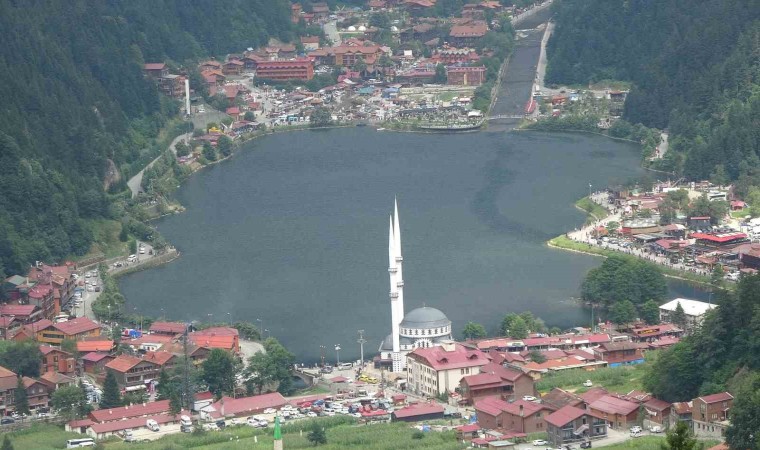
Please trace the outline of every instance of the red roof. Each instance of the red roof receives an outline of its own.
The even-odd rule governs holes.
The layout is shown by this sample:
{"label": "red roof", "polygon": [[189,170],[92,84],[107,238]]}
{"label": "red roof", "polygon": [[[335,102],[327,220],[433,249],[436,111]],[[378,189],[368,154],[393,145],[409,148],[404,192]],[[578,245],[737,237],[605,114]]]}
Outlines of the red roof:
{"label": "red roof", "polygon": [[0,315],[5,316],[29,316],[33,313],[37,306],[29,304],[30,305],[8,304],[4,304],[0,306]]}
{"label": "red roof", "polygon": [[590,389],[584,393],[580,394],[580,398],[582,398],[584,402],[588,404],[592,403],[598,399],[607,395],[609,393],[606,389],[599,387],[595,387]]}
{"label": "red roof", "polygon": [[184,333],[186,325],[180,322],[154,322],[151,326],[149,330],[151,333],[155,333],[159,332],[162,333],[172,333],[179,334]]}
{"label": "red roof", "polygon": [[337,376],[332,378],[331,378],[327,381],[329,381],[333,383],[346,383],[348,380],[348,378],[341,376]]}
{"label": "red roof", "polygon": [[70,356],[71,354],[56,347],[54,347],[47,345],[40,345],[39,348],[41,352],[43,355],[47,355],[53,351],[62,353]]}
{"label": "red roof", "polygon": [[53,322],[47,319],[41,319],[41,320],[25,325],[24,328],[28,328],[29,329],[33,332],[35,333],[39,331],[47,328],[53,325]]}
{"label": "red roof", "polygon": [[152,362],[161,366],[164,366],[168,362],[175,356],[171,353],[165,351],[153,352],[155,351],[146,352],[143,359]]}
{"label": "red roof", "polygon": [[656,398],[652,398],[643,404],[648,409],[659,411],[663,411],[669,408],[671,404],[665,401]]}
{"label": "red roof", "polygon": [[133,417],[152,416],[170,411],[169,400],[161,400],[153,402],[128,406],[106,409],[95,410],[90,413],[90,417],[94,420],[99,423],[114,421],[120,421],[123,419],[128,419]]}
{"label": "red roof", "polygon": [[83,427],[87,427],[95,423],[90,419],[79,419],[81,420],[76,420],[68,422],[69,427],[73,430],[77,428]]}
{"label": "red roof", "polygon": [[483,37],[488,31],[487,24],[483,23],[479,23],[471,25],[458,25],[452,26],[449,34],[453,37],[458,37],[462,38],[469,37]]}
{"label": "red roof", "polygon": [[111,355],[107,354],[109,353],[95,352],[90,352],[81,357],[82,361],[96,362],[100,361],[105,358]]}
{"label": "red roof", "polygon": [[419,360],[436,370],[449,370],[467,367],[484,366],[489,362],[488,356],[483,352],[465,347],[461,344],[455,342],[453,350],[447,351],[443,346],[439,346],[424,348],[418,348],[408,355]]}
{"label": "red roof", "polygon": [[212,327],[200,330],[190,333],[190,335],[195,336],[221,336],[223,335],[238,336],[239,334],[238,330],[234,328],[230,327]]}
{"label": "red roof", "polygon": [[589,404],[589,407],[609,414],[629,415],[638,409],[638,404],[634,402],[618,398],[611,395],[606,395]]}
{"label": "red roof", "polygon": [[716,403],[731,400],[734,398],[730,393],[726,392],[719,393],[706,396],[699,397],[700,400],[705,403],[708,404]]}
{"label": "red roof", "polygon": [[538,403],[526,401],[521,399],[511,403],[509,403],[496,397],[487,397],[479,401],[475,402],[475,407],[476,411],[482,411],[490,415],[495,416],[503,412],[504,412],[514,415],[519,415],[521,406],[525,417],[530,416],[544,409],[550,409],[546,406]]}
{"label": "red roof", "polygon": [[229,397],[224,397],[212,405],[215,411],[210,414],[215,417],[221,417],[222,405],[223,404],[224,415],[241,415],[259,412],[269,408],[278,408],[287,404],[286,399],[278,392],[234,399]]}
{"label": "red roof", "polygon": [[455,428],[455,430],[456,430],[463,433],[471,433],[477,431],[478,431],[482,428],[477,424],[476,423],[472,424],[462,425]]}
{"label": "red roof", "polygon": [[112,350],[114,346],[114,341],[105,339],[100,340],[84,341],[76,341],[77,352],[78,351],[82,353],[89,352],[108,352]]}
{"label": "red roof", "polygon": [[445,411],[444,407],[436,403],[420,403],[412,405],[394,411],[393,414],[396,418],[403,418],[442,413]]}
{"label": "red roof", "polygon": [[545,417],[546,422],[555,426],[561,428],[570,422],[588,413],[582,409],[573,406],[567,405]]}
{"label": "red roof", "polygon": [[165,63],[146,63],[144,66],[144,70],[162,70],[167,67]]}
{"label": "red roof", "polygon": [[66,335],[72,336],[95,330],[100,328],[101,326],[85,316],[54,324],[54,327]]}
{"label": "red roof", "polygon": [[126,372],[134,367],[138,364],[144,360],[130,355],[123,354],[106,364],[106,368],[108,368],[122,373]]}
{"label": "red roof", "polygon": [[735,233],[714,234],[700,233],[693,233],[691,236],[692,238],[705,240],[713,242],[722,243],[729,242],[735,240],[742,239],[746,239],[747,235],[744,233],[740,233]]}
{"label": "red roof", "polygon": [[188,411],[182,410],[179,415],[165,414],[161,414],[149,415],[145,417],[137,417],[116,421],[111,421],[104,423],[95,423],[90,426],[96,434],[107,433],[129,429],[145,427],[148,419],[153,419],[160,425],[179,421],[180,415],[192,415]]}

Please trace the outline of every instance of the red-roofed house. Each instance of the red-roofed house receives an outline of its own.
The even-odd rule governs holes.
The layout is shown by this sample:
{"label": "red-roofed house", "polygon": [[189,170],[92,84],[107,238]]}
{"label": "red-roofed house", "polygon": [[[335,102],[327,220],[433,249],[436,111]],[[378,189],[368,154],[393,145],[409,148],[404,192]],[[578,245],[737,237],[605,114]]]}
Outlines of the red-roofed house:
{"label": "red-roofed house", "polygon": [[158,362],[123,354],[117,357],[105,365],[106,370],[114,374],[120,388],[130,391],[146,388],[146,383],[152,380],[157,379],[160,373],[161,367]]}
{"label": "red-roofed house", "polygon": [[482,367],[479,374],[466,376],[460,382],[461,393],[466,404],[472,405],[476,401],[484,397],[495,396],[507,400],[512,400],[517,398],[521,398],[526,395],[535,395],[534,380],[529,376],[523,372],[497,364],[492,362]]}
{"label": "red-roofed house", "polygon": [[37,339],[37,333],[41,330],[43,330],[53,325],[53,322],[47,319],[41,319],[39,321],[24,325],[20,329],[16,331],[12,337],[13,340],[18,341],[33,339]]}
{"label": "red-roofed house", "polygon": [[39,348],[42,354],[42,357],[40,373],[50,372],[68,374],[74,375],[76,368],[76,360],[73,355],[58,348],[47,345],[40,345]]}
{"label": "red-roofed house", "polygon": [[82,341],[77,341],[76,345],[77,347],[77,351],[81,353],[98,352],[110,352],[114,350],[115,344],[113,340],[105,339],[90,339]]}
{"label": "red-roofed house", "polygon": [[11,338],[18,330],[21,326],[22,322],[14,317],[0,317],[0,340],[7,340]]}
{"label": "red-roofed house", "polygon": [[40,376],[39,381],[47,386],[51,394],[56,390],[62,387],[72,386],[76,385],[77,381],[74,377],[65,375],[65,374],[53,372],[46,372]]}
{"label": "red-roofed house", "polygon": [[590,413],[607,421],[610,427],[614,429],[624,429],[636,423],[639,407],[638,403],[626,400],[610,395],[606,395],[599,398],[588,405],[588,409]]}
{"label": "red-roofed house", "polygon": [[86,373],[97,374],[104,372],[106,365],[116,357],[107,353],[99,352],[90,352],[81,357],[83,364],[83,368]]}
{"label": "red-roofed house", "polygon": [[153,322],[150,327],[150,334],[160,334],[168,336],[175,336],[181,334],[185,332],[185,324],[181,322]]}
{"label": "red-roofed house", "polygon": [[646,419],[650,424],[644,423],[646,427],[652,423],[659,425],[664,429],[669,428],[669,424],[671,404],[665,401],[655,398],[651,398],[643,404],[647,415]]}
{"label": "red-roofed house", "polygon": [[96,410],[91,412],[88,417],[95,423],[104,423],[139,417],[153,416],[159,414],[168,413],[170,409],[169,400],[161,400],[153,402],[113,408]]}
{"label": "red-roofed house", "polygon": [[706,396],[695,398],[692,402],[692,417],[694,421],[709,422],[715,422],[727,420],[732,406],[734,397],[729,392],[723,392]]}
{"label": "red-roofed house", "polygon": [[479,424],[485,429],[502,429],[522,433],[546,432],[545,417],[553,411],[548,406],[538,403],[526,401],[521,399],[510,403],[495,397],[489,397],[478,401],[474,404]]}
{"label": "red-roofed house", "polygon": [[14,395],[17,384],[17,375],[4,367],[0,366],[0,416],[5,416],[7,412],[13,411]]}
{"label": "red-roofed house", "polygon": [[189,333],[189,340],[197,345],[211,349],[216,348],[220,348],[238,354],[240,350],[238,329],[229,327],[213,327]]}
{"label": "red-roofed house", "polygon": [[443,345],[425,348],[419,348],[407,354],[407,387],[416,394],[433,397],[448,392],[454,392],[463,377],[470,375],[477,375],[482,367],[490,362],[488,355],[479,350],[466,347],[458,343],[444,343]]}
{"label": "red-roofed house", "polygon": [[261,79],[280,80],[290,80],[294,79],[303,80],[311,80],[314,75],[314,62],[308,59],[302,58],[303,59],[267,61],[258,62],[256,76]]}
{"label": "red-roofed house", "polygon": [[480,432],[482,428],[476,423],[471,424],[462,425],[455,428],[456,436],[457,441],[470,441],[473,439],[478,437]]}
{"label": "red-roofed house", "polygon": [[0,316],[7,317],[13,317],[25,324],[32,323],[41,319],[42,318],[42,310],[38,307],[32,304],[4,304],[0,306]]}
{"label": "red-roofed house", "polygon": [[541,397],[542,403],[543,403],[557,410],[566,406],[570,406],[582,408],[585,407],[583,399],[579,396],[573,393],[564,390],[560,388],[554,388],[549,392]]}
{"label": "red-roofed house", "polygon": [[278,409],[288,403],[286,399],[278,392],[273,393],[237,398],[232,398],[225,396],[218,401],[206,407],[201,410],[201,417],[207,416],[215,419],[229,416],[240,417],[260,413],[264,410],[270,408]]}
{"label": "red-roofed house", "polygon": [[222,65],[222,71],[224,75],[240,75],[244,68],[244,64],[241,60],[237,59],[232,59]]}
{"label": "red-roofed house", "polygon": [[101,329],[99,324],[86,317],[80,317],[63,322],[52,324],[44,329],[37,331],[37,338],[38,342],[60,345],[64,339],[79,340],[92,336],[100,336]]}
{"label": "red-roofed house", "polygon": [[48,406],[50,394],[50,388],[45,383],[28,377],[23,377],[22,379],[27,395],[28,402],[30,411],[34,411],[40,408],[47,408]]}
{"label": "red-roofed house", "polygon": [[550,414],[546,417],[548,440],[556,449],[568,443],[591,439],[606,437],[607,433],[607,425],[604,419],[593,415],[585,410],[572,406],[568,405]]}
{"label": "red-roofed house", "polygon": [[397,421],[414,422],[430,420],[443,419],[445,410],[443,406],[437,403],[431,403],[420,403],[412,404],[400,409],[395,410],[392,414],[392,420]]}
{"label": "red-roofed house", "polygon": [[642,345],[634,342],[612,342],[605,343],[594,349],[595,357],[599,360],[607,362],[609,367],[614,367],[622,365],[635,364],[643,363],[644,359],[641,351]]}
{"label": "red-roofed house", "polygon": [[169,70],[165,63],[145,63],[144,68],[145,75],[146,75],[152,78],[157,79],[161,78],[169,74]]}
{"label": "red-roofed house", "polygon": [[468,25],[455,25],[451,27],[449,35],[452,45],[459,46],[473,46],[488,33],[488,25],[484,22],[476,22]]}
{"label": "red-roofed house", "polygon": [[[147,419],[155,420],[160,427],[170,424],[178,423],[182,415],[190,416],[189,411],[183,410],[178,414],[171,414],[167,413],[147,415],[144,417],[135,417],[117,421],[111,421],[100,423],[93,423],[88,426],[85,433],[95,439],[105,439],[112,436],[117,436],[121,434],[126,430],[136,430],[147,429]],[[75,432],[77,427],[70,426]]]}

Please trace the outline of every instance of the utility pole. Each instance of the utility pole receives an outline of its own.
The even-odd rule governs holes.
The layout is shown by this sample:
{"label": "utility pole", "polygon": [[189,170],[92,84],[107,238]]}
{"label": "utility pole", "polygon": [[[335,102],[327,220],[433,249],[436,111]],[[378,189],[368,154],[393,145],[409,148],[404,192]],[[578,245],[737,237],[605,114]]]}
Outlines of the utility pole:
{"label": "utility pole", "polygon": [[321,367],[325,367],[325,349],[326,347],[324,345],[320,345],[321,361]]}
{"label": "utility pole", "polygon": [[364,332],[364,330],[358,330],[359,338],[357,341],[360,345],[360,367],[363,367],[364,363],[364,359],[363,346],[367,341],[363,336]]}
{"label": "utility pole", "polygon": [[335,345],[336,355],[336,368],[339,364],[340,365],[339,353],[341,349],[340,345],[338,344]]}
{"label": "utility pole", "polygon": [[194,402],[193,395],[190,383],[189,357],[188,342],[189,341],[188,332],[189,325],[186,322],[182,340],[183,342],[183,351],[184,359],[183,363],[182,386],[182,391],[181,400],[187,411],[192,411]]}

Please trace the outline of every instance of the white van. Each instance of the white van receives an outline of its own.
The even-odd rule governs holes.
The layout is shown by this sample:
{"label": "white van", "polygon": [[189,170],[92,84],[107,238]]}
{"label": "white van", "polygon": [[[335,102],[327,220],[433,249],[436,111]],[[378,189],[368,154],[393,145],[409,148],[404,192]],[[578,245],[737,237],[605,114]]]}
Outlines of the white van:
{"label": "white van", "polygon": [[342,370],[350,369],[354,366],[353,365],[352,363],[342,363],[338,365],[338,368]]}
{"label": "white van", "polygon": [[66,441],[66,448],[69,449],[73,448],[90,447],[94,447],[95,443],[94,439],[90,438],[83,438],[81,439],[70,439]]}
{"label": "white van", "polygon": [[158,423],[153,419],[148,419],[146,423],[147,428],[151,430],[152,431],[156,432],[160,431],[160,429]]}
{"label": "white van", "polygon": [[192,422],[190,417],[186,415],[181,415],[180,420],[180,425],[188,426],[192,425]]}

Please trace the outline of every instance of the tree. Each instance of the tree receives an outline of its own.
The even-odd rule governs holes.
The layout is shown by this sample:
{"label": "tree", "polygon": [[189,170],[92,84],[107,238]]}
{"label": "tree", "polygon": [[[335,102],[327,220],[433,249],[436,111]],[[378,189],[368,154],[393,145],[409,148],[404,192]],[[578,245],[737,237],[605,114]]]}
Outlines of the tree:
{"label": "tree", "polygon": [[221,136],[218,141],[217,147],[221,154],[226,157],[232,153],[232,148],[233,144],[231,139],[227,136]]}
{"label": "tree", "polygon": [[253,111],[246,111],[244,115],[244,120],[250,122],[254,122],[255,120],[255,115]]}
{"label": "tree", "polygon": [[14,448],[12,444],[8,435],[6,434],[3,439],[3,442],[1,448],[0,446],[0,450],[14,450]]}
{"label": "tree", "polygon": [[202,376],[210,391],[218,399],[226,394],[233,395],[235,386],[235,376],[240,366],[231,354],[219,348],[215,348],[210,352],[208,358],[202,363]]}
{"label": "tree", "polygon": [[735,392],[735,398],[733,406],[731,410],[731,419],[730,424],[726,432],[726,440],[730,448],[741,449],[758,449],[758,441],[760,430],[760,376],[755,372],[750,375],[739,385],[739,389]]}
{"label": "tree", "polygon": [[646,324],[650,325],[654,325],[660,322],[659,308],[658,303],[653,300],[649,300],[643,304],[640,308],[640,315],[641,319],[645,321]]}
{"label": "tree", "polygon": [[40,361],[42,357],[38,344],[34,341],[30,340],[28,341],[14,342],[7,346],[0,354],[0,365],[10,370],[20,376],[26,376],[34,378],[40,376]]}
{"label": "tree", "polygon": [[724,280],[724,274],[725,276],[724,270],[722,266],[717,263],[713,268],[711,275],[711,281],[710,283],[713,289],[713,292],[721,288]]}
{"label": "tree", "polygon": [[620,223],[615,221],[611,221],[607,223],[606,228],[609,234],[615,234],[616,232],[620,227]]}
{"label": "tree", "polygon": [[682,329],[685,329],[687,324],[686,314],[680,302],[678,302],[675,309],[670,318],[672,323],[676,324],[678,326]]}
{"label": "tree", "polygon": [[446,84],[447,82],[447,73],[446,68],[443,64],[439,63],[440,64],[437,64],[435,68],[435,72],[434,83],[439,84]]}
{"label": "tree", "polygon": [[647,392],[651,392],[655,397],[669,402],[682,401],[689,401],[698,395],[700,387],[704,380],[704,367],[700,362],[699,354],[689,340],[685,340],[678,343],[666,350],[658,352],[642,378],[642,383]]}
{"label": "tree", "polygon": [[182,405],[180,393],[175,390],[175,391],[171,393],[169,400],[170,400],[169,406],[169,410],[170,414],[175,415],[179,414],[182,409]]}
{"label": "tree", "polygon": [[177,157],[183,157],[189,155],[191,150],[190,146],[185,142],[181,141],[176,144],[175,145],[175,149]]}
{"label": "tree", "polygon": [[611,319],[614,323],[619,324],[626,324],[632,322],[636,319],[636,310],[635,306],[631,301],[627,300],[622,301],[618,302],[614,305],[612,310]]}
{"label": "tree", "polygon": [[61,416],[69,418],[73,420],[81,418],[88,414],[91,408],[87,401],[86,393],[81,386],[66,386],[55,390],[51,399],[51,406]]}
{"label": "tree", "polygon": [[693,435],[686,421],[679,421],[674,428],[668,431],[666,438],[666,444],[662,445],[664,450],[694,450],[697,446],[697,440]]}
{"label": "tree", "polygon": [[311,442],[313,446],[323,445],[327,443],[327,439],[325,429],[317,422],[313,422],[310,430],[307,435],[307,439]]}
{"label": "tree", "polygon": [[23,379],[20,375],[17,379],[17,386],[15,392],[15,406],[16,410],[19,414],[23,414],[28,415],[30,412],[27,392],[24,383]]}
{"label": "tree", "polygon": [[484,326],[478,323],[468,322],[463,329],[462,334],[464,339],[480,339],[486,337],[487,334]]}
{"label": "tree", "polygon": [[523,318],[518,316],[512,323],[512,327],[509,331],[509,336],[518,339],[524,339],[528,337],[529,332],[528,327]]}
{"label": "tree", "polygon": [[544,354],[537,350],[532,350],[529,354],[530,360],[536,363],[540,364],[546,362],[546,358]]}
{"label": "tree", "polygon": [[257,390],[260,394],[266,386],[277,385],[278,391],[286,395],[292,391],[291,370],[295,362],[295,356],[284,347],[274,338],[268,338],[264,343],[265,352],[260,352],[255,354],[249,359],[245,374],[247,378],[246,385],[250,386],[251,390]]}
{"label": "tree", "polygon": [[310,126],[315,127],[324,127],[332,125],[332,117],[329,109],[322,107],[316,107],[312,112],[310,118]]}
{"label": "tree", "polygon": [[116,378],[112,371],[108,371],[104,383],[103,395],[100,402],[100,408],[103,409],[117,407],[122,405],[122,400]]}
{"label": "tree", "polygon": [[216,156],[216,152],[212,145],[207,141],[203,143],[202,154],[205,159],[209,161],[215,161],[217,157]]}
{"label": "tree", "polygon": [[135,239],[131,239],[129,240],[128,249],[130,254],[136,254],[137,252],[137,243]]}
{"label": "tree", "polygon": [[157,400],[163,400],[170,399],[173,393],[176,392],[177,386],[176,380],[171,378],[168,372],[162,369],[159,375],[157,389]]}

